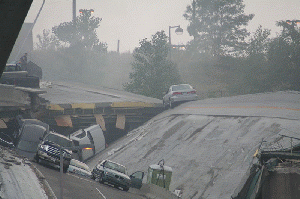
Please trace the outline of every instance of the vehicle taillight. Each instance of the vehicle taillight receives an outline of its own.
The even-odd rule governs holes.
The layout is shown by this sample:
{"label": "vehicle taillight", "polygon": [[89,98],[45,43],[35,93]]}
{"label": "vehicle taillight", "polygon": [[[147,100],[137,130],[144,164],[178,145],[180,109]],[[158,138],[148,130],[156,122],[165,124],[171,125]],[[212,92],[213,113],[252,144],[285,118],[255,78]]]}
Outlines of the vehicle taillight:
{"label": "vehicle taillight", "polygon": [[181,95],[183,93],[181,92],[175,92],[171,95]]}
{"label": "vehicle taillight", "polygon": [[88,150],[92,150],[94,148],[82,148]]}
{"label": "vehicle taillight", "polygon": [[196,91],[190,91],[192,92],[187,92],[191,94],[196,94]]}

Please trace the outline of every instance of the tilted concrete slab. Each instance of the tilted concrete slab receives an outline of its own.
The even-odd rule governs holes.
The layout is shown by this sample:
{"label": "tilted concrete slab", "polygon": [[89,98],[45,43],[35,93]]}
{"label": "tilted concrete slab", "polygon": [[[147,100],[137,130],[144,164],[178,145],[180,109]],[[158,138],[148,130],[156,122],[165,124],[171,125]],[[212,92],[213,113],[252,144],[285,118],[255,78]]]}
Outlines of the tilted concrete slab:
{"label": "tilted concrete slab", "polygon": [[[298,133],[300,128],[300,113],[299,106],[300,92],[278,92],[262,94],[240,96],[216,99],[210,99],[187,103],[171,110],[166,111],[158,115],[142,126],[132,131],[126,136],[113,144],[100,154],[87,163],[92,169],[100,159],[109,159],[127,166],[129,173],[139,170],[147,172],[149,165],[156,164],[164,158],[165,165],[172,167],[173,171],[170,192],[179,189],[183,191],[182,198],[208,198],[212,199],[219,198],[231,198],[243,184],[248,176],[250,167],[258,160],[254,155],[256,151],[261,145],[272,147],[290,147],[289,140],[278,143],[281,134],[296,137],[300,137]],[[296,140],[293,144],[300,144]]]}

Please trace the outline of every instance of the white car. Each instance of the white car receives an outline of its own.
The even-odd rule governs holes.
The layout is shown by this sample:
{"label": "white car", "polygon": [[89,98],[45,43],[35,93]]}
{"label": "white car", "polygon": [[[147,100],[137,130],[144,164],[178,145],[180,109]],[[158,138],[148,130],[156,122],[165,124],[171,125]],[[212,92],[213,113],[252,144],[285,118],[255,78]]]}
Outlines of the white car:
{"label": "white car", "polygon": [[163,98],[163,106],[166,108],[172,108],[177,105],[185,102],[197,100],[198,98],[196,91],[191,85],[187,84],[180,84],[176,85],[172,85],[165,94]]}
{"label": "white car", "polygon": [[84,161],[92,157],[96,154],[100,152],[105,149],[106,145],[106,143],[104,135],[100,125],[93,125],[89,127],[84,129],[80,129],[70,135],[70,139],[72,139],[76,147],[77,146],[78,146],[86,144],[89,144],[93,147],[83,148],[78,151],[79,159],[80,161]]}
{"label": "white car", "polygon": [[75,159],[71,159],[70,164],[68,170],[69,173],[73,173],[89,178],[91,178],[92,175],[91,170],[86,164],[80,161]]}

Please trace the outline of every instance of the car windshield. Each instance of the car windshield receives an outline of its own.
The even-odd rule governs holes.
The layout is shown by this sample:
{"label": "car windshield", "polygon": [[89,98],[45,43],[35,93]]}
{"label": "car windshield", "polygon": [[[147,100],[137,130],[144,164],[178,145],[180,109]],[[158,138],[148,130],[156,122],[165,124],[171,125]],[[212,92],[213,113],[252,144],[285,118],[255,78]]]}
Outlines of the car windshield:
{"label": "car windshield", "polygon": [[74,133],[75,137],[79,138],[83,138],[86,137],[86,132],[81,129],[79,130]]}
{"label": "car windshield", "polygon": [[176,85],[172,87],[172,91],[187,90],[191,89],[193,88],[189,85]]}
{"label": "car windshield", "polygon": [[44,139],[50,141],[64,147],[72,147],[72,141],[60,136],[54,134],[50,134]]}
{"label": "car windshield", "polygon": [[16,65],[6,65],[5,70],[4,68],[4,72],[18,71],[18,67],[20,66]]}
{"label": "car windshield", "polygon": [[124,166],[111,162],[109,162],[107,161],[104,166],[107,168],[112,169],[125,174],[126,172],[126,168]]}
{"label": "car windshield", "polygon": [[17,148],[22,151],[32,152],[36,152],[37,150],[37,149],[39,142],[35,142],[23,140],[20,140],[18,144]]}

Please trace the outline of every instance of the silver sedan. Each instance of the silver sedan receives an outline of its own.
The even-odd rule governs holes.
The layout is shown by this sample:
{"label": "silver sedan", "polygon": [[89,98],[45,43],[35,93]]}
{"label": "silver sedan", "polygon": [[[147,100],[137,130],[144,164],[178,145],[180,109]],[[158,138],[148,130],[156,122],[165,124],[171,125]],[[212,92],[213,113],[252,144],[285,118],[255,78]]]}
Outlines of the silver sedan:
{"label": "silver sedan", "polygon": [[177,105],[185,102],[197,100],[198,98],[196,91],[191,85],[187,84],[181,84],[177,85],[174,85],[170,86],[169,90],[166,92],[163,98],[163,106],[166,108],[172,108]]}

